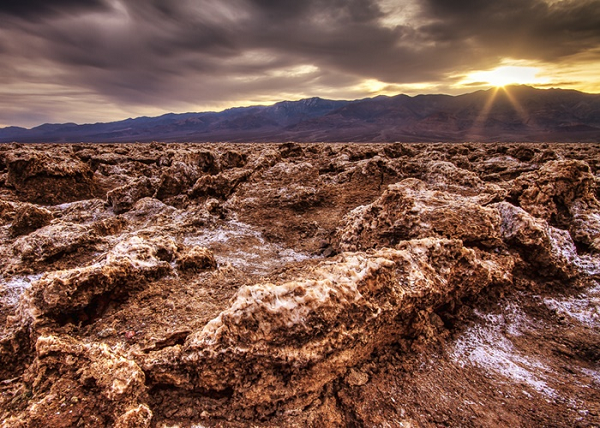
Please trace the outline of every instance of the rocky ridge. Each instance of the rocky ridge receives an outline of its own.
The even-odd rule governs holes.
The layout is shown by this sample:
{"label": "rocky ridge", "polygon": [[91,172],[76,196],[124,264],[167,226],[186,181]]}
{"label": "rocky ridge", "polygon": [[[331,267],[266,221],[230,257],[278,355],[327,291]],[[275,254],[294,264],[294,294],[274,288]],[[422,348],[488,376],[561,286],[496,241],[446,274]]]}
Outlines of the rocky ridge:
{"label": "rocky ridge", "polygon": [[72,426],[443,426],[600,426],[600,306],[600,212],[599,208],[600,146],[596,144],[217,144],[150,144],[114,145],[0,145],[0,326],[0,419],[3,427]]}

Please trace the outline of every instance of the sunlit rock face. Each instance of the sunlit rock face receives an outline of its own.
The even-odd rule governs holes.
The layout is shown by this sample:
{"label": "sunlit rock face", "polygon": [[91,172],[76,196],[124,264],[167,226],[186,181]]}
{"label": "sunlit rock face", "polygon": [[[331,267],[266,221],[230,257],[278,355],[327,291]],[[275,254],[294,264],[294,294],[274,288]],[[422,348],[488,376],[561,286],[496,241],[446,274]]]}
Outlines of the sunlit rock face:
{"label": "sunlit rock face", "polygon": [[476,244],[493,248],[503,244],[499,234],[501,219],[498,212],[492,208],[483,205],[482,200],[488,202],[488,194],[479,194],[475,196],[465,196],[447,191],[436,190],[433,186],[416,179],[410,178],[389,186],[382,196],[371,204],[357,208],[346,217],[347,226],[340,229],[340,249],[345,250],[355,250],[394,245],[399,242],[415,238],[434,237],[456,238],[462,240],[465,245]]}
{"label": "sunlit rock face", "polygon": [[152,144],[120,145],[1,146],[0,177],[0,415],[5,426],[263,426],[592,426],[600,424],[598,384],[600,302],[598,298],[600,220],[598,196],[600,146],[535,144],[210,144]]}

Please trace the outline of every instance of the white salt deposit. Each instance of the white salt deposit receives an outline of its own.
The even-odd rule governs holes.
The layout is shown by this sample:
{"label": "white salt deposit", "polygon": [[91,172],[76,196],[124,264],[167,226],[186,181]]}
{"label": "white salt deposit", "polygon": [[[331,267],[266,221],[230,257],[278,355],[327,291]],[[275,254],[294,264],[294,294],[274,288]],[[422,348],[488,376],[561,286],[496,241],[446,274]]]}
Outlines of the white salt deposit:
{"label": "white salt deposit", "polygon": [[27,289],[31,287],[31,284],[41,278],[42,274],[34,274],[36,275],[16,276],[6,280],[0,280],[0,302],[7,306],[16,306],[18,303],[21,296]]}
{"label": "white salt deposit", "polygon": [[275,268],[283,266],[288,263],[304,261],[316,257],[303,253],[297,252],[292,249],[283,247],[266,241],[260,231],[249,225],[236,220],[232,220],[217,228],[200,230],[196,236],[187,236],[184,240],[185,245],[197,245],[209,248],[214,252],[216,261],[220,264],[230,264],[234,267],[243,271],[254,274],[264,274]]}
{"label": "white salt deposit", "polygon": [[54,208],[63,211],[68,209],[76,204],[76,202],[67,202],[69,203],[65,203],[54,206]]}
{"label": "white salt deposit", "polygon": [[235,238],[255,238],[259,243],[264,244],[265,242],[260,232],[251,227],[251,226],[236,220],[227,222],[224,226],[213,229],[203,229],[199,235],[193,236],[187,236],[184,240],[185,245],[197,245],[207,247],[216,243],[226,243]]}
{"label": "white salt deposit", "polygon": [[586,375],[592,378],[594,382],[600,386],[600,371],[596,370],[589,369],[585,368],[581,368],[581,371]]}
{"label": "white salt deposit", "polygon": [[600,284],[581,293],[578,296],[562,298],[544,298],[543,303],[550,309],[560,314],[568,317],[582,324],[592,328],[596,328],[600,327]]}
{"label": "white salt deposit", "polygon": [[554,397],[557,392],[546,384],[547,375],[551,373],[550,369],[541,362],[532,357],[521,354],[504,332],[514,335],[519,335],[533,323],[517,308],[513,306],[501,314],[476,314],[482,319],[480,323],[468,329],[455,343],[451,355],[454,361],[463,366],[470,364],[500,375],[514,382],[524,384],[549,397]]}

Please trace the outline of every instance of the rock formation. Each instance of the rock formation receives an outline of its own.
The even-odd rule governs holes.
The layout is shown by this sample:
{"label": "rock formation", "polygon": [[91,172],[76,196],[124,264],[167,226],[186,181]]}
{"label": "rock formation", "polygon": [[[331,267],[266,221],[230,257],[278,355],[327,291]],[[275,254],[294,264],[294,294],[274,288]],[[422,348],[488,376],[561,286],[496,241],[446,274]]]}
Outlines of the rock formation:
{"label": "rock formation", "polygon": [[152,144],[122,145],[3,146],[0,195],[0,415],[4,427],[73,426],[155,427],[164,426],[493,426],[594,426],[600,424],[598,374],[600,310],[598,303],[600,215],[597,184],[600,170],[600,145],[483,144],[322,144],[206,145]]}
{"label": "rock formation", "polygon": [[13,186],[22,199],[32,202],[55,204],[89,198],[93,196],[96,192],[91,170],[88,165],[83,162],[67,150],[56,150],[51,154],[47,154],[40,151],[27,150],[6,153],[7,176],[6,185]]}

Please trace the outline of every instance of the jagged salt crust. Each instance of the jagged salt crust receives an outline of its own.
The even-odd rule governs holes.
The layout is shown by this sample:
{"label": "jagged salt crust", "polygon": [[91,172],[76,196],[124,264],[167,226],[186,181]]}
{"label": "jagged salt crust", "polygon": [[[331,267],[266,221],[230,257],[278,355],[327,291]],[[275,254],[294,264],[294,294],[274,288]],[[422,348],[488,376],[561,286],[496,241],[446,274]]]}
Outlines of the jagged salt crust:
{"label": "jagged salt crust", "polygon": [[541,361],[531,356],[524,355],[518,351],[510,338],[503,333],[505,331],[514,336],[520,336],[522,328],[528,328],[532,321],[525,316],[520,310],[515,311],[513,307],[513,313],[494,315],[477,313],[480,322],[466,330],[452,345],[451,355],[454,361],[461,366],[471,364],[490,372],[496,373],[501,375],[511,382],[526,385],[538,393],[551,397],[556,397],[557,393],[554,389],[548,386],[548,377],[552,375],[551,370]]}
{"label": "jagged salt crust", "polygon": [[[505,284],[511,281],[511,261],[498,256],[486,256],[474,250],[463,248],[461,241],[430,238],[405,242],[394,249],[389,248],[367,253],[346,253],[331,262],[324,262],[307,274],[308,278],[279,284],[265,283],[243,287],[230,307],[198,332],[191,335],[178,351],[169,350],[151,355],[143,366],[157,374],[156,381],[169,382],[199,390],[221,390],[233,389],[240,405],[255,405],[262,402],[274,402],[315,391],[353,365],[366,358],[376,348],[407,335],[409,325],[416,330],[430,328],[426,322],[420,327],[414,318],[422,319],[436,308],[454,299],[474,293],[491,284]],[[259,372],[261,377],[250,383],[244,380],[253,377]]]}
{"label": "jagged salt crust", "polygon": [[572,297],[558,298],[544,298],[543,303],[550,309],[564,316],[566,316],[578,322],[591,328],[600,328],[600,284],[596,286],[580,293],[576,296]]}

